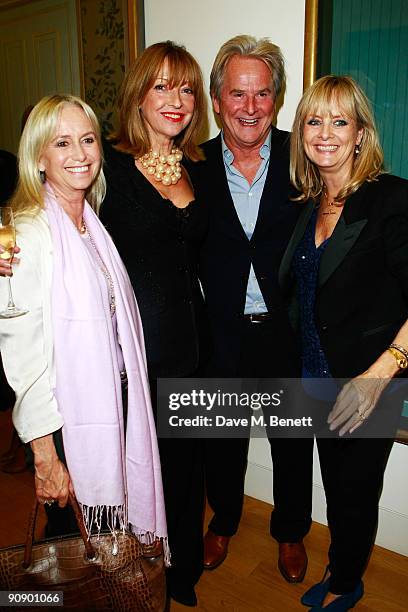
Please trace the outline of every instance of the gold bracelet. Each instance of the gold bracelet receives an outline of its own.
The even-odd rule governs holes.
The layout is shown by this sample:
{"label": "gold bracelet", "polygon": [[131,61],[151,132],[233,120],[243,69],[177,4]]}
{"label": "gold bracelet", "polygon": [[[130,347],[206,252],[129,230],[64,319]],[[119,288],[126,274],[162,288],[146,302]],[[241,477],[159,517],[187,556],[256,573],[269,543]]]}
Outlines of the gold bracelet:
{"label": "gold bracelet", "polygon": [[398,368],[401,370],[405,370],[408,366],[408,360],[405,356],[400,350],[395,348],[391,345],[387,350],[393,355],[396,360]]}
{"label": "gold bracelet", "polygon": [[389,348],[393,348],[400,352],[400,353],[404,355],[404,356],[408,361],[408,350],[403,347],[400,345],[394,343],[391,343]]}

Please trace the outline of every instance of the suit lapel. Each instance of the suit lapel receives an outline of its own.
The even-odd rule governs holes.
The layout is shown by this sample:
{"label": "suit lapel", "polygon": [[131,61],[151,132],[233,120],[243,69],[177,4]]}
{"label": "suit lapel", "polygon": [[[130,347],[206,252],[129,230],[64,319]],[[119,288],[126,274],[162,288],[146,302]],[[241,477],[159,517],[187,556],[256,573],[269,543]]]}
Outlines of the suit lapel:
{"label": "suit lapel", "polygon": [[[354,245],[368,221],[367,216],[367,209],[368,201],[366,197],[367,184],[363,184],[358,191],[347,200],[343,211],[320,261],[318,281],[318,287],[322,286],[330,277],[341,263]],[[309,201],[301,213],[296,226],[282,260],[279,273],[280,285],[284,285],[288,277],[295,251],[304,234],[314,208],[313,202]]]}
{"label": "suit lapel", "polygon": [[319,271],[318,282],[319,287],[323,285],[333,273],[344,259],[357,240],[362,230],[367,223],[367,219],[363,219],[347,225],[344,217],[342,214],[332,235],[327,247],[324,252],[321,259]]}
{"label": "suit lapel", "polygon": [[366,193],[367,185],[365,182],[356,193],[349,197],[345,204],[343,211],[335,228],[328,244],[321,258],[318,279],[318,287],[322,286],[339,266],[354,245],[368,221],[367,216],[367,198],[364,197]]}
{"label": "suit lapel", "polygon": [[259,208],[257,219],[251,241],[256,240],[257,236],[263,229],[268,227],[267,221],[273,215],[278,213],[278,207],[273,203],[287,203],[289,180],[288,171],[289,161],[285,151],[279,131],[274,127],[272,127],[271,140],[271,147],[267,173],[261,198]]}

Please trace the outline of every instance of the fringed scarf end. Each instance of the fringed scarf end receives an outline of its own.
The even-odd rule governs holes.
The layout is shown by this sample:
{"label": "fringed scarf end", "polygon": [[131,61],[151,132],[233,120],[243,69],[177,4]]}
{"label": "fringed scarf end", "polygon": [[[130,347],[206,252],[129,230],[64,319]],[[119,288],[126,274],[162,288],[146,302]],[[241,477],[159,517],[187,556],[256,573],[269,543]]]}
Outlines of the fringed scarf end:
{"label": "fringed scarf end", "polygon": [[147,532],[137,528],[134,525],[130,525],[131,530],[138,539],[141,544],[147,545],[151,545],[159,540],[161,542],[163,550],[164,563],[166,567],[171,567],[171,555],[169,546],[168,541],[168,537],[161,537],[153,532]]}
{"label": "fringed scarf end", "polygon": [[127,523],[127,514],[124,504],[113,506],[100,505],[94,506],[88,506],[81,503],[82,514],[86,531],[89,539],[91,534],[95,533],[99,536],[101,530],[107,528],[115,537],[115,531],[119,530],[123,532],[125,531]]}
{"label": "fringed scarf end", "polygon": [[[85,527],[89,539],[91,534],[97,534],[98,537],[102,530],[108,528],[114,538],[114,542],[117,546],[116,532],[119,530],[124,533],[128,525],[127,514],[125,505],[109,506],[104,505],[90,506],[80,504]],[[171,556],[167,537],[161,537],[157,534],[150,531],[146,531],[129,523],[129,529],[137,537],[141,544],[152,545],[158,540],[162,543],[164,562],[166,567],[170,567],[171,563]]]}

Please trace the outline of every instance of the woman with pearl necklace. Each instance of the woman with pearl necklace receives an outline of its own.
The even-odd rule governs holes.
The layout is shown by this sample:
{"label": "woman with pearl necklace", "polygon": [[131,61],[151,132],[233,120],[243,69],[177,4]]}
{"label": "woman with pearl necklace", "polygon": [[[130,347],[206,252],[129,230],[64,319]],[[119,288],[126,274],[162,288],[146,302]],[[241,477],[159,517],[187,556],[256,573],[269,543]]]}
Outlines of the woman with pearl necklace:
{"label": "woman with pearl necklace", "polygon": [[[197,142],[206,113],[201,72],[197,62],[184,48],[168,41],[148,47],[130,68],[124,80],[119,100],[120,127],[104,147],[107,193],[99,214],[112,237],[127,268],[139,305],[144,333],[153,407],[156,403],[156,385],[158,377],[189,377],[195,375],[208,354],[204,305],[197,274],[198,251],[206,230],[206,210],[193,191],[195,162],[202,158]],[[204,490],[201,445],[198,439],[159,439],[159,444],[172,564],[167,576],[169,596],[185,605],[196,606],[195,585],[201,575],[203,562],[202,515]]]}

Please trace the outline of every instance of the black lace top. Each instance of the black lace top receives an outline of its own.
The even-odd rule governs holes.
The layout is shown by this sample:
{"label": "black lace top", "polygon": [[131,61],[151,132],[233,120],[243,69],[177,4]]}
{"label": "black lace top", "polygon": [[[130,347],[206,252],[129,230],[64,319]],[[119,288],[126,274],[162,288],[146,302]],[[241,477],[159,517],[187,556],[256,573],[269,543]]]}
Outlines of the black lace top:
{"label": "black lace top", "polygon": [[314,313],[318,275],[321,257],[330,239],[325,240],[317,249],[315,245],[315,234],[317,211],[315,210],[312,215],[302,240],[296,249],[292,265],[297,280],[298,300],[300,311],[300,321],[303,377],[324,378],[331,377],[326,357],[322,349],[319,336],[316,327]]}

